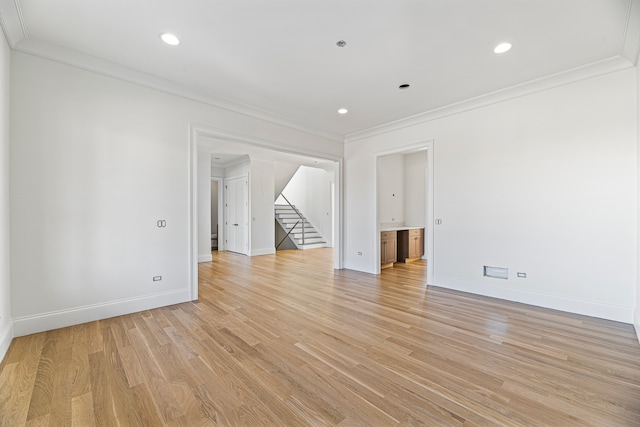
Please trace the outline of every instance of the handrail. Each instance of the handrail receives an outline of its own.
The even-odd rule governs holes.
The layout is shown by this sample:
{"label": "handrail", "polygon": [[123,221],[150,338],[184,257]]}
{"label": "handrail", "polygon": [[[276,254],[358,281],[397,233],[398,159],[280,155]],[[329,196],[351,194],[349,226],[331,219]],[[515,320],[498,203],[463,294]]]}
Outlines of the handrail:
{"label": "handrail", "polygon": [[[306,244],[305,243],[305,221],[303,216],[299,210],[293,205],[289,202],[289,200],[285,197],[283,193],[279,194],[295,212],[299,217],[302,223],[302,245]],[[284,237],[286,238],[295,227],[295,224],[294,226],[288,234]],[[296,224],[296,225],[301,222],[299,220]]]}

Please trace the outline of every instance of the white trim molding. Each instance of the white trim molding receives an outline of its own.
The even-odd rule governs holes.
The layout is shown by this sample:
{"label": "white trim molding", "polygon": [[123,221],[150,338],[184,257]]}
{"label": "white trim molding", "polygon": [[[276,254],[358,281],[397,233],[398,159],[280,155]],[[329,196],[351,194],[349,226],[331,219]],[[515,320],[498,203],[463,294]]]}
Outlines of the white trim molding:
{"label": "white trim molding", "polygon": [[9,45],[13,48],[21,41],[27,37],[27,33],[18,0],[0,0],[0,24]]}
{"label": "white trim molding", "polygon": [[428,122],[501,102],[511,99],[558,87],[633,67],[632,63],[621,55],[604,60],[520,84],[438,108],[401,119],[368,129],[350,134],[345,136],[345,144],[354,142]]}
{"label": "white trim molding", "polygon": [[55,329],[137,312],[190,301],[190,293],[188,288],[171,291],[139,297],[114,301],[39,314],[30,316],[19,317],[13,319],[13,331],[15,336],[22,336]]}
{"label": "white trim molding", "polygon": [[[189,287],[192,301],[198,299],[198,276],[197,206],[197,164],[198,140],[202,137],[208,137],[225,141],[251,145],[260,147],[279,152],[317,158],[335,162],[337,166],[336,188],[336,236],[334,236],[334,267],[338,269],[343,268],[344,235],[342,226],[343,220],[343,191],[342,187],[343,165],[343,158],[338,156],[309,149],[290,146],[264,139],[252,137],[235,132],[228,131],[194,123],[190,123],[188,128],[190,156],[189,175],[190,191],[189,211],[190,249],[189,258],[190,268]],[[249,256],[275,253],[275,248],[264,248],[250,251]],[[225,250],[224,244],[218,250]]]}
{"label": "white trim molding", "polygon": [[378,199],[378,184],[379,162],[381,157],[396,154],[405,154],[413,152],[417,150],[426,150],[427,154],[427,179],[425,191],[425,224],[424,229],[426,238],[425,247],[425,255],[421,258],[428,261],[429,268],[427,270],[427,284],[432,284],[434,272],[436,268],[435,258],[434,227],[434,204],[435,182],[434,166],[435,162],[435,140],[433,138],[394,147],[376,152],[373,159],[374,180],[373,185],[374,227],[373,232],[374,238],[373,259],[374,265],[371,272],[374,274],[381,274],[380,257],[380,227]]}
{"label": "white trim molding", "polygon": [[513,289],[509,289],[499,286],[463,280],[454,277],[438,275],[434,277],[434,286],[445,288],[521,303],[582,315],[621,322],[629,324],[633,323],[633,309],[629,307],[584,300],[559,296]]}
{"label": "white trim molding", "polygon": [[198,263],[209,262],[210,262],[214,259],[213,258],[211,254],[207,254],[209,255],[199,255],[198,258]]}
{"label": "white trim molding", "polygon": [[239,114],[305,133],[339,142],[344,142],[343,136],[313,128],[261,109],[222,98],[218,96],[209,94],[207,89],[201,87],[184,85],[150,74],[136,70],[120,64],[31,38],[24,38],[11,46],[16,50],[45,58],[88,71],[97,73],[185,98]]}
{"label": "white trim molding", "polygon": [[624,40],[621,55],[630,61],[633,65],[638,65],[638,60],[640,52],[640,0],[629,0],[629,7],[626,26],[625,25]]}
{"label": "white trim molding", "polygon": [[634,321],[633,323],[637,338],[640,344],[640,307],[636,307],[636,309],[634,312]]}
{"label": "white trim molding", "polygon": [[12,340],[14,336],[13,323],[10,321],[0,332],[0,363],[4,359]]}
{"label": "white trim molding", "polygon": [[275,254],[276,252],[274,247],[270,247],[272,248],[255,249],[251,249],[250,256],[259,256],[264,255]]}

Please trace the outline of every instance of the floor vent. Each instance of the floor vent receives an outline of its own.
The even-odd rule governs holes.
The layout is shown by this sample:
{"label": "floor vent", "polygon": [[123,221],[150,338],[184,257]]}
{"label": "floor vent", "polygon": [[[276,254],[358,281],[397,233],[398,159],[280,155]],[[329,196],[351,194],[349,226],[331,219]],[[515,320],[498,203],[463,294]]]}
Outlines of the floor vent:
{"label": "floor vent", "polygon": [[503,279],[508,279],[508,270],[507,268],[488,266],[484,265],[484,276],[487,277]]}

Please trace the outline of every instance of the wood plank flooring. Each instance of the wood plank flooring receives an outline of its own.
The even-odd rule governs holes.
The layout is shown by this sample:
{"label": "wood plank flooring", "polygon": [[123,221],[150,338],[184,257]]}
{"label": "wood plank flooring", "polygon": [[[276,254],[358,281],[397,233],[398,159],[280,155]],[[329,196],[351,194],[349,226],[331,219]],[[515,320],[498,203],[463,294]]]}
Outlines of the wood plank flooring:
{"label": "wood plank flooring", "polygon": [[397,265],[377,276],[347,270],[333,271],[330,248],[252,257],[214,252],[214,262],[200,264],[200,300],[14,339],[0,369],[0,425],[5,426],[235,426],[385,426],[408,425],[445,426],[640,426],[640,346],[630,325],[553,311],[426,286],[424,262]]}

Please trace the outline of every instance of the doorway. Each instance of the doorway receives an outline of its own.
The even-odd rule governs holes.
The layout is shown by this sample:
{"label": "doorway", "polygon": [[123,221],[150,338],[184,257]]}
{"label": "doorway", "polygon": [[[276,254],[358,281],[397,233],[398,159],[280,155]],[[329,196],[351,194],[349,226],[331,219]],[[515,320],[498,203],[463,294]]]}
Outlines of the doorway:
{"label": "doorway", "polygon": [[[435,262],[434,245],[435,240],[434,231],[434,141],[430,140],[376,153],[374,160],[374,167],[376,179],[374,197],[375,197],[374,244],[375,259],[380,259],[381,253],[381,227],[384,222],[386,226],[401,225],[424,225],[424,259],[428,261],[427,276],[427,284],[432,283],[436,266]],[[413,167],[417,172],[410,177],[404,177],[399,180],[403,186],[406,179],[411,180],[410,186],[419,183],[422,188],[419,202],[423,204],[418,218],[417,219],[415,206],[413,212],[409,217],[411,222],[420,222],[416,224],[402,224],[405,220],[403,210],[396,207],[382,206],[383,202],[380,192],[389,184],[380,177],[381,167],[381,161],[388,159],[388,156],[401,157],[421,152],[426,156],[424,167]],[[376,273],[380,273],[380,264],[377,264]],[[396,197],[397,193],[393,193],[392,197]],[[403,205],[405,195],[399,198],[403,198]],[[404,161],[400,159],[401,165]]]}
{"label": "doorway", "polygon": [[224,204],[223,195],[223,179],[221,178],[212,177],[211,180],[211,250],[222,250],[222,243],[224,240],[223,226],[222,222],[224,213],[223,208]]}
{"label": "doorway", "polygon": [[248,175],[243,177],[224,179],[224,210],[225,250],[246,255],[249,255],[249,202]]}
{"label": "doorway", "polygon": [[[273,141],[264,141],[259,138],[249,137],[224,130],[190,124],[189,128],[190,150],[190,179],[189,183],[190,193],[190,244],[189,259],[190,265],[189,284],[191,299],[196,301],[198,297],[198,267],[197,263],[198,245],[198,215],[197,210],[198,186],[206,185],[208,187],[212,184],[208,178],[206,183],[198,181],[198,152],[202,151],[211,155],[222,147],[238,146],[234,150],[236,154],[240,151],[248,158],[247,154],[258,152],[262,155],[273,156],[272,158],[294,158],[305,159],[316,165],[323,162],[333,163],[334,177],[332,236],[333,246],[333,268],[338,269],[343,268],[343,198],[342,191],[343,169],[343,157],[324,153],[310,152],[303,148],[295,148],[279,144]],[[226,226],[222,223],[219,229],[219,249],[225,249],[226,233]],[[247,214],[247,220],[252,219]]]}

